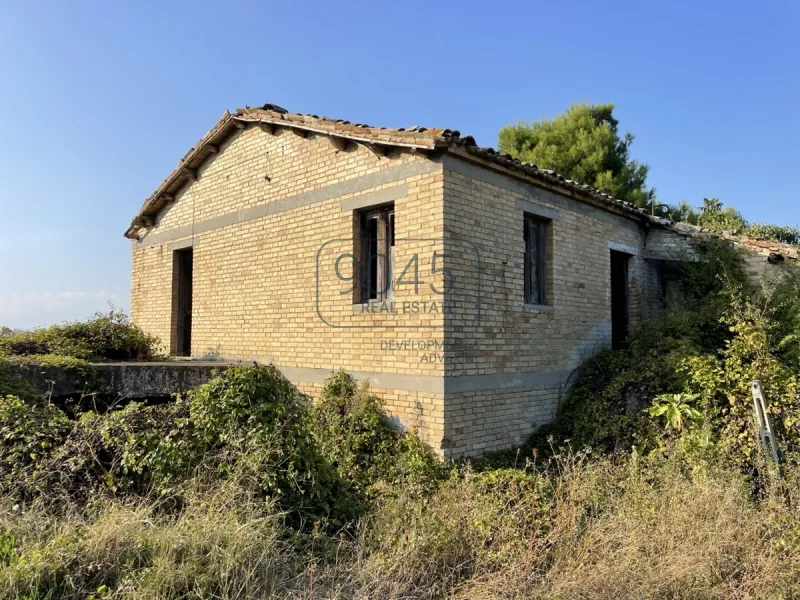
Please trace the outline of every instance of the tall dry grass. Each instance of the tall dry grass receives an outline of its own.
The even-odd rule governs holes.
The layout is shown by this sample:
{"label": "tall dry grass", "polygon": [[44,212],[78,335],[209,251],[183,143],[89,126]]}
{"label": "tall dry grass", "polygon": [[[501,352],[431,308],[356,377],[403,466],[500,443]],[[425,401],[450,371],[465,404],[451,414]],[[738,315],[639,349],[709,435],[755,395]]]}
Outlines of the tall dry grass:
{"label": "tall dry grass", "polygon": [[0,529],[15,548],[12,554],[6,553],[0,573],[0,598],[115,598],[138,599],[209,598],[229,599],[252,598],[314,598],[314,552],[304,552],[300,545],[291,540],[280,513],[263,500],[242,493],[229,483],[221,488],[187,493],[180,510],[156,501],[127,502],[100,500],[90,506],[59,508],[59,515],[50,514],[42,502],[23,508],[4,502],[0,511]]}
{"label": "tall dry grass", "polygon": [[800,497],[800,486],[792,479],[757,501],[739,473],[723,466],[686,464],[681,457],[633,459],[621,463],[574,454],[556,459],[555,474],[522,476],[517,473],[499,472],[467,476],[451,482],[425,507],[413,506],[374,517],[374,530],[364,532],[361,547],[366,549],[359,564],[362,597],[401,598],[453,598],[476,600],[570,598],[630,600],[648,598],[792,598],[800,596],[800,515],[787,499]]}
{"label": "tall dry grass", "polygon": [[230,480],[218,487],[200,483],[184,491],[180,505],[158,502],[123,502],[105,499],[57,510],[42,503],[15,508],[6,500],[0,506],[0,598],[148,598],[423,599],[446,598],[477,600],[560,598],[612,598],[619,600],[650,598],[791,598],[800,596],[800,514],[791,503],[800,496],[799,469],[790,467],[781,488],[767,488],[758,499],[742,475],[723,466],[690,463],[680,456],[616,460],[569,453],[540,471],[499,470],[476,473],[466,471],[450,479],[432,497],[391,493],[353,530],[336,535],[310,529],[303,532],[289,528],[276,508]]}

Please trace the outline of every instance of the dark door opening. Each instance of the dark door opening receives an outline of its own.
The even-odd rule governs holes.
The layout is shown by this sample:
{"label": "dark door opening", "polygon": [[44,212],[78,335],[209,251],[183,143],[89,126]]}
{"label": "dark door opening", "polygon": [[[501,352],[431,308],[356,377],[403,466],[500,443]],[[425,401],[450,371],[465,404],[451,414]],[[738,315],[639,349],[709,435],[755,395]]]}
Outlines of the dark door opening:
{"label": "dark door opening", "polygon": [[175,304],[176,330],[176,336],[175,353],[180,356],[191,356],[192,303],[193,259],[193,249],[179,250],[175,252],[174,262],[175,274],[175,281],[177,285],[177,295]]}
{"label": "dark door opening", "polygon": [[610,254],[611,276],[611,313],[612,335],[612,348],[616,350],[627,348],[627,342],[629,323],[628,273],[629,255],[625,253],[611,250]]}

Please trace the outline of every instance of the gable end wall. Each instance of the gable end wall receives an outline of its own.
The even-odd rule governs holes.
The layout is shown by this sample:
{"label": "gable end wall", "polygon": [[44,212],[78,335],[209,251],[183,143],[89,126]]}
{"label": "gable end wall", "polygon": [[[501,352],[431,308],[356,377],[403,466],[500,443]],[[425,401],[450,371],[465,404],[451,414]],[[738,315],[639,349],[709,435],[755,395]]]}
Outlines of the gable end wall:
{"label": "gable end wall", "polygon": [[[415,343],[441,344],[443,329],[441,314],[410,315],[400,322],[397,315],[365,313],[353,307],[353,296],[341,293],[348,285],[335,276],[333,268],[336,256],[353,251],[354,208],[394,201],[398,237],[441,238],[442,204],[442,164],[406,151],[380,156],[362,146],[340,150],[326,136],[301,136],[286,128],[271,134],[253,126],[234,135],[198,172],[198,180],[184,187],[170,206],[160,212],[150,233],[132,247],[132,319],[144,330],[161,338],[165,352],[175,349],[173,254],[177,249],[193,247],[194,271],[191,356],[275,364],[301,391],[316,395],[332,369],[343,368],[372,383],[373,391],[383,398],[387,410],[407,425],[418,427],[423,438],[438,450],[443,433],[443,362],[422,362]],[[399,261],[417,250],[412,243],[397,247]],[[353,264],[345,259],[340,273],[346,277]]]}

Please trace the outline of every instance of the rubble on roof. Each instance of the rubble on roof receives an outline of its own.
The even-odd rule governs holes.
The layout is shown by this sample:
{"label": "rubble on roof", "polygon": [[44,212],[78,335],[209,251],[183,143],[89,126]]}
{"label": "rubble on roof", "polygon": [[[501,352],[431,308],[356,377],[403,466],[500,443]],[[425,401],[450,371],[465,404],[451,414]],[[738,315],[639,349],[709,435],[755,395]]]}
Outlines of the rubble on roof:
{"label": "rubble on roof", "polygon": [[717,231],[686,223],[671,223],[669,227],[674,231],[695,237],[714,236],[729,241],[738,247],[750,253],[765,256],[770,264],[779,264],[786,260],[793,261],[800,259],[800,246],[769,240],[753,238],[738,231]]}
{"label": "rubble on roof", "polygon": [[790,244],[766,240],[752,238],[733,232],[716,232],[721,237],[731,241],[738,246],[752,253],[767,256],[770,263],[775,264],[781,263],[785,260],[796,261],[800,258],[800,247]]}

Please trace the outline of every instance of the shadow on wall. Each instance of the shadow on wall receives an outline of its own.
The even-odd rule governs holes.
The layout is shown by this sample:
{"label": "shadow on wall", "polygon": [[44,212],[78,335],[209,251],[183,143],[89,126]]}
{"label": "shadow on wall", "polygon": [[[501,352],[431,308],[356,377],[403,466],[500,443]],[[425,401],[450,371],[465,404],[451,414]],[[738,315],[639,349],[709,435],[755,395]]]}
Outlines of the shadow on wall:
{"label": "shadow on wall", "polygon": [[567,369],[572,370],[576,369],[587,359],[594,355],[602,349],[611,347],[612,328],[610,321],[600,321],[591,328],[579,341],[575,343],[571,349]]}

